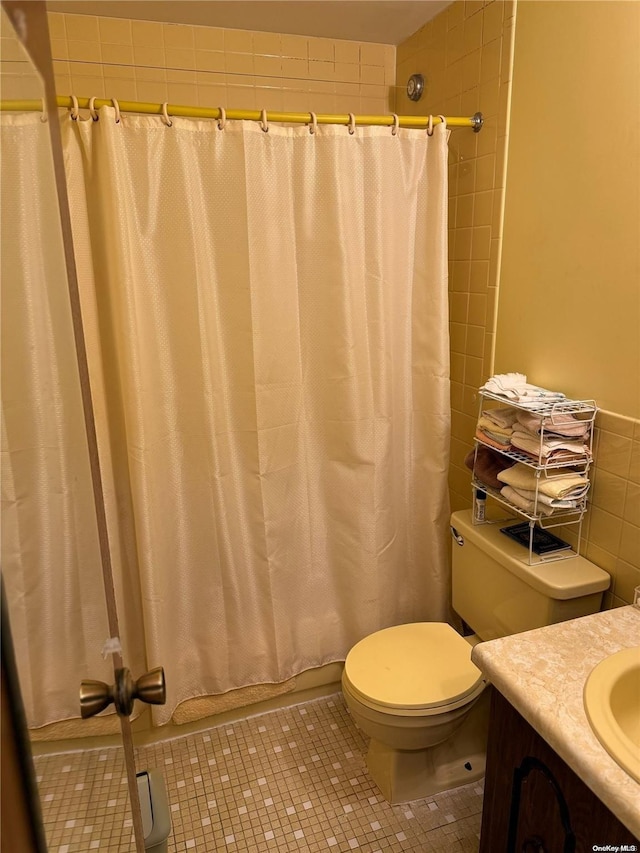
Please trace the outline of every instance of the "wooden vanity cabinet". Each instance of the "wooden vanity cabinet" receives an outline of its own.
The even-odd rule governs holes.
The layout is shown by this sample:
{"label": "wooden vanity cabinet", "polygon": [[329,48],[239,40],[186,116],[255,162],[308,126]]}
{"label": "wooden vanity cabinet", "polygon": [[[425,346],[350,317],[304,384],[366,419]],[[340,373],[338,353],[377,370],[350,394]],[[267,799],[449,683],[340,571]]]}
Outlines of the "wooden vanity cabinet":
{"label": "wooden vanity cabinet", "polygon": [[640,845],[638,840],[610,811],[495,688],[492,697],[482,823],[479,853],[590,853],[597,848],[637,851]]}

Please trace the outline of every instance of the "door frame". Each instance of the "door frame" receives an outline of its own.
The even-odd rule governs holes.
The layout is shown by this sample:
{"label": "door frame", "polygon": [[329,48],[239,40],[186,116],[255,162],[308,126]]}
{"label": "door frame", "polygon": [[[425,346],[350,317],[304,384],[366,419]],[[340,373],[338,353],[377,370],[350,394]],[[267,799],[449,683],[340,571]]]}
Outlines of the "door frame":
{"label": "door frame", "polygon": [[35,771],[17,670],[14,649],[6,603],[4,581],[0,577],[1,617],[1,674],[0,691],[1,713],[0,761],[1,767],[0,786],[0,821],[4,837],[11,840],[13,849],[33,853],[46,853],[47,849]]}

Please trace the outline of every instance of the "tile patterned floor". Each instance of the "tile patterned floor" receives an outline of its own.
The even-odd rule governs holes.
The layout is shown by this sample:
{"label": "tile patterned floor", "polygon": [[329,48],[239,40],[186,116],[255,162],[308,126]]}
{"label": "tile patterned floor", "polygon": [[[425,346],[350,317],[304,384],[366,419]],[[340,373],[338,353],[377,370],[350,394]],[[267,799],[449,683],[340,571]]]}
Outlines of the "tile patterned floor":
{"label": "tile patterned floor", "polygon": [[[169,853],[304,851],[380,853],[477,853],[482,803],[482,783],[476,783],[397,807],[387,804],[367,773],[364,757],[368,741],[350,719],[341,694],[337,694],[137,750],[138,769],[161,768],[166,781],[172,821]],[[103,853],[121,853],[134,849],[123,762],[120,750],[110,749],[42,756],[35,758],[49,853],[77,853],[99,849]]]}

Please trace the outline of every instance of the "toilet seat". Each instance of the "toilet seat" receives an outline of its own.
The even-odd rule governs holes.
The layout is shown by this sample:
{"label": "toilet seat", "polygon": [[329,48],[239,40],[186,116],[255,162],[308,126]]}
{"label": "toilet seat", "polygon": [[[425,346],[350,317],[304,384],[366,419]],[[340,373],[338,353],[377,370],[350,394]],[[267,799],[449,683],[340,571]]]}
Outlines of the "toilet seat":
{"label": "toilet seat", "polygon": [[483,691],[486,682],[481,672],[471,661],[471,646],[447,623],[428,622],[406,624],[381,630],[363,639],[352,648],[346,657],[343,681],[354,696],[367,707],[385,713],[413,716],[443,713],[470,703]]}

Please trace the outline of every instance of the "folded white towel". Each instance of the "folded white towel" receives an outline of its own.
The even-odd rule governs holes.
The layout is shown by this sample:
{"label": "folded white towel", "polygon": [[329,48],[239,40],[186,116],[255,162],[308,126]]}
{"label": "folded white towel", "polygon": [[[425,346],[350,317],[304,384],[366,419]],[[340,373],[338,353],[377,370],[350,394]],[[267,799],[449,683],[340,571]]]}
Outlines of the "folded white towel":
{"label": "folded white towel", "polygon": [[497,374],[491,377],[482,387],[486,390],[496,393],[504,393],[515,388],[524,386],[527,382],[526,375],[518,373],[509,373],[505,374]]}
{"label": "folded white towel", "polygon": [[482,387],[483,390],[499,395],[524,405],[537,405],[542,402],[549,402],[567,399],[563,393],[551,391],[528,383],[526,375],[515,373],[493,375]]}

